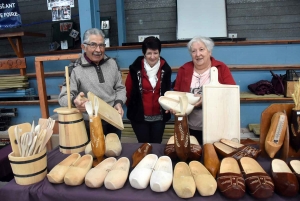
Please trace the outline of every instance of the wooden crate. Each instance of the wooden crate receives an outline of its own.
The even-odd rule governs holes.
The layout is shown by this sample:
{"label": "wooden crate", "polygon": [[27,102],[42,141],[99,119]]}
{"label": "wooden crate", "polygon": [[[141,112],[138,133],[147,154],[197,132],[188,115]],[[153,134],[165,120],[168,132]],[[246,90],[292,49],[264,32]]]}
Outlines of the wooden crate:
{"label": "wooden crate", "polygon": [[296,85],[298,81],[284,81],[284,90],[285,88],[284,95],[286,97],[292,97],[293,92],[294,94],[295,85],[295,83]]}

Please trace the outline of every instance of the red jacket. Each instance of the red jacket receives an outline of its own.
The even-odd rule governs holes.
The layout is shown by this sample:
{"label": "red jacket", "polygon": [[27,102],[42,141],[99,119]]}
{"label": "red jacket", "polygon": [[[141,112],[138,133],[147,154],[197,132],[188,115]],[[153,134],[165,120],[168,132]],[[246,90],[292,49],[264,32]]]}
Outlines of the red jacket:
{"label": "red jacket", "polygon": [[[193,74],[194,70],[194,65],[192,61],[185,63],[184,65],[179,68],[176,79],[174,90],[176,91],[189,92]],[[234,85],[236,84],[228,67],[223,62],[216,60],[212,57],[211,58],[211,66],[215,66],[218,70],[218,80],[220,84],[227,84]]]}

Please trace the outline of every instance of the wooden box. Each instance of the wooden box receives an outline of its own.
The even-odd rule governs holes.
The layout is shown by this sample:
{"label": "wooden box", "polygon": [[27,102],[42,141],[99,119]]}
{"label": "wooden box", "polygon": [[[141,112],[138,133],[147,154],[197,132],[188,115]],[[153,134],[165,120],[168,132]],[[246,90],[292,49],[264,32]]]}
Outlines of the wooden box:
{"label": "wooden box", "polygon": [[294,88],[295,84],[299,81],[284,81],[284,90],[285,88],[284,92],[284,96],[287,97],[292,97],[292,95],[294,92]]}

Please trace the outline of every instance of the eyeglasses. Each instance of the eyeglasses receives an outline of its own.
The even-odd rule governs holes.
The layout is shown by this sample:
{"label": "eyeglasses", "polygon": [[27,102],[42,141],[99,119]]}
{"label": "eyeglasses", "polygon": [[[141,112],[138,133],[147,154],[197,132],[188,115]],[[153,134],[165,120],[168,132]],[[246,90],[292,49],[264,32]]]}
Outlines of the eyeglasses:
{"label": "eyeglasses", "polygon": [[89,45],[92,49],[96,49],[99,45],[100,50],[102,48],[104,48],[106,47],[106,44],[102,44],[92,43],[83,43],[87,45]]}

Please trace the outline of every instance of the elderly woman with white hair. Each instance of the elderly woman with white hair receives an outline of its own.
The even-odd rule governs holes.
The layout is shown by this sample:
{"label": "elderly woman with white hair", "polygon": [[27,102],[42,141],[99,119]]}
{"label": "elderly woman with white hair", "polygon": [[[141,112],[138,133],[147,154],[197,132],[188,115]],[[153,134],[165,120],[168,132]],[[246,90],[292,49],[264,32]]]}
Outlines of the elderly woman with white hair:
{"label": "elderly woman with white hair", "polygon": [[[210,38],[197,36],[190,40],[187,46],[192,58],[192,61],[186,63],[180,67],[177,74],[176,81],[174,88],[175,91],[188,92],[195,94],[195,96],[202,96],[202,85],[210,83],[210,68],[214,66],[218,69],[218,79],[219,83],[223,84],[227,84],[234,85],[236,84],[230,71],[228,67],[222,62],[217,60],[212,57],[212,50],[214,46],[214,42]],[[188,118],[188,122],[190,135],[195,136],[199,143],[203,145],[202,138],[202,100],[200,99],[194,106],[193,111],[189,114]]]}

